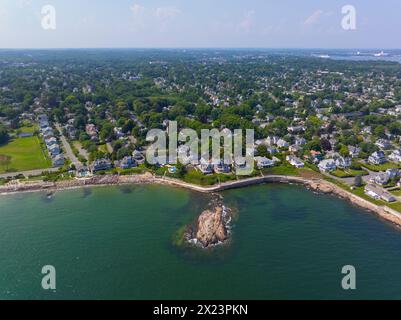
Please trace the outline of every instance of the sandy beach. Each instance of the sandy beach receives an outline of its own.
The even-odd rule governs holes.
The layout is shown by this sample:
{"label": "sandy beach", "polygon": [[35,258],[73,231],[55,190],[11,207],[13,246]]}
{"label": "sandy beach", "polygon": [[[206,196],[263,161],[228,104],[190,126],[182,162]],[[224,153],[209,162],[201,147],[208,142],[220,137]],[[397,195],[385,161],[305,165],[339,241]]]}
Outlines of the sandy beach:
{"label": "sandy beach", "polygon": [[181,180],[163,177],[156,177],[149,173],[141,175],[120,176],[112,175],[96,176],[56,182],[46,182],[40,181],[27,183],[15,182],[0,186],[0,194],[4,195],[16,193],[33,192],[45,192],[52,193],[63,190],[73,189],[86,187],[143,184],[157,184],[185,188],[193,191],[205,193],[212,193],[237,188],[266,183],[293,183],[303,185],[309,189],[326,194],[332,194],[349,201],[355,205],[367,210],[373,212],[381,218],[394,224],[401,227],[401,213],[398,212],[386,206],[380,206],[373,203],[341,188],[338,186],[322,179],[314,178],[307,178],[291,176],[280,176],[272,175],[227,182],[208,187],[205,187],[187,183]]}

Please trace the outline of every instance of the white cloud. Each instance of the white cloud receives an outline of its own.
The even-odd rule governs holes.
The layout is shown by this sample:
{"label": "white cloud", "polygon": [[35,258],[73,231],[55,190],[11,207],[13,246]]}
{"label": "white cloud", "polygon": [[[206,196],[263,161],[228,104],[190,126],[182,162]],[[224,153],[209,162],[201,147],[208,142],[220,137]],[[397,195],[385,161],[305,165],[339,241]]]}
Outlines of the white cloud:
{"label": "white cloud", "polygon": [[145,24],[144,20],[145,8],[145,7],[138,4],[133,4],[132,6],[131,4],[130,10],[133,16],[133,26],[134,30],[136,30],[144,28]]}
{"label": "white cloud", "polygon": [[181,14],[181,10],[178,9],[174,7],[157,7],[155,11],[155,15],[158,19],[162,20],[166,20],[174,18],[180,14]]}
{"label": "white cloud", "polygon": [[132,13],[135,18],[142,16],[143,12],[144,14],[145,9],[146,8],[138,4],[134,4],[132,5],[131,5],[130,9]]}
{"label": "white cloud", "polygon": [[319,19],[323,14],[324,13],[321,9],[317,10],[303,22],[303,25],[307,27],[310,26],[314,25]]}
{"label": "white cloud", "polygon": [[253,10],[247,12],[242,20],[239,24],[239,29],[244,31],[249,32],[251,29],[253,25],[253,18],[255,14],[255,11]]}
{"label": "white cloud", "polygon": [[31,5],[32,1],[33,0],[18,0],[17,3],[18,7],[21,8],[27,7]]}

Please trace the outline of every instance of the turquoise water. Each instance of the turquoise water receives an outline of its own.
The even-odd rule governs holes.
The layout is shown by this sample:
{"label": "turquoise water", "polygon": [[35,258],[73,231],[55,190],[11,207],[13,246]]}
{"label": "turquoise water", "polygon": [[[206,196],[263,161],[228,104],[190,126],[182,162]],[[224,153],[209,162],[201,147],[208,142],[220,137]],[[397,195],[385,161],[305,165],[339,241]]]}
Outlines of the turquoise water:
{"label": "turquoise water", "polygon": [[[83,189],[59,192],[50,200],[40,193],[12,195],[0,197],[0,299],[7,299],[211,299],[310,299],[401,298],[401,231],[371,214],[335,197],[315,194],[299,186],[270,184],[222,192],[225,202],[238,212],[231,245],[206,252],[196,249],[178,248],[172,245],[172,236],[183,224],[193,221],[210,200],[210,195],[201,195],[185,190],[161,186],[141,186]],[[341,289],[341,267],[351,264],[357,269],[357,290],[350,292]],[[52,264],[57,270],[57,290],[47,292],[41,288],[41,267]]]}

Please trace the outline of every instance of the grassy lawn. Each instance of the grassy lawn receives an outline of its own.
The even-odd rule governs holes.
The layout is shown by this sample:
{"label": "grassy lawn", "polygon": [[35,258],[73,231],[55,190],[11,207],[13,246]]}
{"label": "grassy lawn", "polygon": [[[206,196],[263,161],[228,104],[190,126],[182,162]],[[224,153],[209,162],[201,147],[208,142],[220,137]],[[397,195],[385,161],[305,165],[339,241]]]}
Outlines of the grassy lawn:
{"label": "grassy lawn", "polygon": [[204,186],[209,186],[224,182],[236,180],[236,176],[232,174],[227,175],[223,174],[217,174],[205,175],[195,169],[189,169],[182,180],[186,181],[185,182],[199,185]]}
{"label": "grassy lawn", "polygon": [[393,202],[395,203],[385,204],[389,207],[401,213],[401,202]]}
{"label": "grassy lawn", "polygon": [[298,169],[292,166],[279,166],[277,167],[262,169],[262,173],[265,175],[275,175],[294,176],[298,176],[299,174]]}
{"label": "grassy lawn", "polygon": [[39,128],[35,125],[32,125],[28,126],[24,126],[18,129],[19,132],[24,133],[34,133],[36,129],[37,131]]}
{"label": "grassy lawn", "polygon": [[369,175],[367,174],[369,173],[364,170],[350,170],[352,169],[346,170],[342,170],[338,169],[332,172],[331,171],[331,175],[341,178],[346,178],[355,177],[359,175]]}
{"label": "grassy lawn", "polygon": [[389,169],[398,168],[400,166],[394,163],[389,162],[382,165],[375,165],[363,163],[361,163],[361,167],[362,166],[372,171],[377,172],[385,171]]}
{"label": "grassy lawn", "polygon": [[51,167],[51,161],[48,157],[46,153],[43,152],[41,147],[39,138],[36,136],[32,136],[34,137],[18,138],[10,141],[8,144],[0,146],[0,154],[3,155],[11,156],[11,162],[7,169],[5,166],[0,166],[0,173],[22,171],[38,169],[42,169]]}
{"label": "grassy lawn", "polygon": [[401,197],[401,190],[399,189],[397,190],[390,191],[390,193],[394,195],[394,196]]}

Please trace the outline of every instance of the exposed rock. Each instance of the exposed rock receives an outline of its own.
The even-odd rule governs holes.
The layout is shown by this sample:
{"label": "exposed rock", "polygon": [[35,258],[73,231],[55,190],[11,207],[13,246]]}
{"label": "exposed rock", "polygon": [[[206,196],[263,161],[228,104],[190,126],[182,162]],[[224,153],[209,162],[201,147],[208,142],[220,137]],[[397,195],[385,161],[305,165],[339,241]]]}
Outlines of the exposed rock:
{"label": "exposed rock", "polygon": [[225,241],[228,237],[228,233],[225,220],[223,207],[217,207],[213,209],[205,211],[199,216],[197,226],[196,238],[204,247],[208,247]]}
{"label": "exposed rock", "polygon": [[317,191],[320,192],[328,194],[334,192],[334,190],[333,186],[326,184],[328,183],[311,182],[309,185],[312,189]]}

